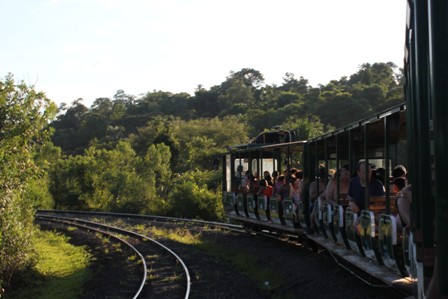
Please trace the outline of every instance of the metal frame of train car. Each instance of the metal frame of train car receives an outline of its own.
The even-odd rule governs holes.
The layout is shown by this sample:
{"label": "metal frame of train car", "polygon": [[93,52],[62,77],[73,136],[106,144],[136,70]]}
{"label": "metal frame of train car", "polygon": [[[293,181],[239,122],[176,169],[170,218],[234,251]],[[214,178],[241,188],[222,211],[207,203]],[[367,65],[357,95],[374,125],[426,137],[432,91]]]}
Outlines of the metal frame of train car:
{"label": "metal frame of train car", "polygon": [[411,275],[417,280],[416,294],[418,298],[448,298],[448,240],[446,232],[448,228],[448,177],[446,173],[448,166],[447,150],[448,132],[446,128],[446,121],[448,110],[448,5],[447,0],[407,0],[408,8],[406,31],[406,41],[404,65],[405,89],[406,102],[408,107],[408,148],[409,164],[411,171],[410,179],[412,183],[413,211],[410,232]]}
{"label": "metal frame of train car", "polygon": [[[268,220],[272,221],[271,227],[276,227],[280,230],[287,230],[294,231],[294,227],[298,227],[299,223],[297,218],[296,209],[289,198],[279,201],[273,197],[268,200],[262,196],[257,196],[249,193],[245,195],[238,191],[239,187],[238,177],[242,177],[237,171],[238,165],[242,165],[244,170],[254,172],[261,174],[267,169],[271,174],[274,171],[281,173],[289,167],[299,166],[302,160],[303,147],[306,142],[302,141],[273,144],[248,144],[231,147],[228,153],[226,153],[223,159],[223,176],[225,180],[223,183],[223,201],[226,213],[230,217],[239,221],[243,220],[255,224],[258,222],[269,224]],[[266,210],[270,210],[270,217],[266,214]]]}
{"label": "metal frame of train car", "polygon": [[[410,280],[400,280],[404,274],[403,265],[398,256],[401,248],[394,223],[395,217],[391,213],[391,199],[389,195],[384,197],[381,207],[376,209],[384,214],[375,218],[372,209],[363,212],[366,219],[364,233],[357,241],[354,236],[352,244],[347,236],[350,232],[351,225],[347,225],[346,207],[340,198],[338,207],[324,206],[327,212],[319,213],[321,234],[307,235],[310,223],[309,202],[308,193],[310,178],[314,178],[320,166],[339,168],[343,162],[354,166],[360,158],[370,162],[374,159],[383,159],[385,168],[390,172],[392,166],[400,162],[398,158],[399,142],[406,138],[405,126],[406,122],[405,105],[401,104],[373,117],[353,123],[326,135],[306,141],[267,145],[251,144],[235,146],[223,157],[223,177],[227,179],[223,185],[223,197],[227,215],[232,219],[253,227],[257,226],[270,231],[281,231],[297,234],[313,240],[341,258],[388,284],[410,287]],[[237,188],[232,187],[230,178],[239,163],[244,160],[245,169],[263,171],[260,167],[260,158],[276,161],[271,169],[280,171],[289,167],[299,165],[304,174],[305,190],[297,209],[287,198],[280,206],[275,199],[271,199],[273,223],[268,223],[266,219],[245,206],[252,201],[257,205],[257,201],[252,198],[244,201],[241,195],[235,193]],[[286,222],[282,222],[277,209],[283,208]],[[339,222],[332,219],[339,218]],[[379,230],[374,228],[381,226]]]}
{"label": "metal frame of train car", "polygon": [[[389,179],[393,166],[400,164],[406,164],[406,107],[403,103],[391,108],[385,112],[352,124],[329,134],[308,141],[309,150],[306,159],[310,165],[309,169],[316,171],[320,167],[340,169],[342,164],[348,164],[354,174],[360,160],[384,169],[385,174],[384,183],[387,195],[379,197],[369,197],[368,185],[366,191],[366,209],[358,213],[353,213],[348,206],[348,201],[345,194],[338,194],[337,206],[325,202],[318,208],[322,212],[316,213],[318,227],[317,232],[352,250],[359,255],[367,257],[371,262],[388,267],[399,275],[406,276],[401,244],[402,236],[401,231],[397,231],[395,198],[391,192]],[[353,225],[357,220],[357,216],[361,218],[357,227]],[[337,188],[339,191],[339,183],[337,179]]]}

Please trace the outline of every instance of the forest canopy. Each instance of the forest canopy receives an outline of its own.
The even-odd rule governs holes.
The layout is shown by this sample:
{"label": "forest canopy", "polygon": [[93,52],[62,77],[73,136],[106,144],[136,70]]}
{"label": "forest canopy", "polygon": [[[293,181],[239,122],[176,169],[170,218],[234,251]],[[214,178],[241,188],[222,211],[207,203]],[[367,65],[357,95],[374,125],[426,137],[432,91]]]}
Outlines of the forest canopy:
{"label": "forest canopy", "polygon": [[90,107],[83,106],[83,99],[77,99],[69,105],[63,104],[58,108],[44,93],[22,83],[16,83],[11,74],[0,80],[0,185],[0,288],[9,287],[13,274],[29,266],[34,261],[30,243],[35,209],[46,208],[145,213],[212,220],[220,220],[223,216],[223,208],[221,204],[219,158],[228,146],[247,143],[259,133],[275,126],[296,131],[301,139],[311,138],[397,104],[403,101],[402,71],[391,63],[364,63],[355,74],[315,87],[310,86],[307,79],[286,72],[281,85],[267,85],[261,72],[250,68],[230,73],[225,81],[208,89],[198,86],[193,95],[166,91],[152,91],[140,96],[130,95],[119,89],[112,98],[105,97],[97,98]]}

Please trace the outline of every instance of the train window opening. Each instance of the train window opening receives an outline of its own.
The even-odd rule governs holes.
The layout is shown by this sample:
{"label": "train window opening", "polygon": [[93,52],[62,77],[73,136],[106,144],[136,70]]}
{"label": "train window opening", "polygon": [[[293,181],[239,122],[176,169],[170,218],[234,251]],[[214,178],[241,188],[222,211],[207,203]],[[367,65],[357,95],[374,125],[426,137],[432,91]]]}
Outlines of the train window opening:
{"label": "train window opening", "polygon": [[295,153],[291,155],[290,159],[291,167],[301,170],[303,170],[303,167],[301,162],[303,158],[303,153],[301,152],[297,153]]}
{"label": "train window opening", "polygon": [[249,162],[248,164],[248,159],[237,159],[239,158],[235,159],[234,164],[234,168],[236,171],[241,164],[243,171],[244,172],[248,170]]}
{"label": "train window opening", "polygon": [[259,174],[258,161],[258,159],[253,159],[251,162],[251,170],[253,175]]}
{"label": "train window opening", "polygon": [[[261,160],[261,164],[263,172],[266,171],[268,171],[272,176],[272,172],[276,169],[278,169],[278,164],[276,159],[268,158],[264,158],[262,159]],[[261,175],[260,172],[259,175]]]}

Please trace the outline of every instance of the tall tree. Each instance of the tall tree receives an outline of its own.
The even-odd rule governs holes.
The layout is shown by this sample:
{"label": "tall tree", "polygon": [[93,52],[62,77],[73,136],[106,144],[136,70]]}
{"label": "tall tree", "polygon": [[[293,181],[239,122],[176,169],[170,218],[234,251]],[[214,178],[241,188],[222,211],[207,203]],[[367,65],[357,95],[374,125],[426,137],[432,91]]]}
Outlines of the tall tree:
{"label": "tall tree", "polygon": [[259,88],[263,85],[264,81],[264,77],[261,73],[260,71],[250,68],[244,68],[239,71],[235,72],[231,72],[231,73],[228,79],[238,79],[242,81],[244,85],[249,86],[247,87]]}
{"label": "tall tree", "polygon": [[70,154],[80,153],[87,147],[90,140],[90,137],[83,136],[79,133],[85,116],[88,112],[88,108],[82,104],[82,99],[77,99],[72,104],[65,112],[64,114],[59,114],[56,120],[51,123],[51,125],[55,130],[55,134],[52,136],[52,140],[55,145],[63,148],[66,153],[72,153]]}
{"label": "tall tree", "polygon": [[197,118],[204,117],[213,117],[218,116],[220,112],[220,108],[218,105],[218,97],[220,93],[220,86],[214,86],[208,90],[199,85],[195,91],[195,95],[189,103],[189,110],[193,112]]}
{"label": "tall tree", "polygon": [[243,80],[239,78],[230,78],[222,84],[222,88],[217,100],[219,106],[221,110],[220,115],[241,114],[245,114],[249,108],[253,107],[255,103],[254,91],[252,87],[245,84]]}

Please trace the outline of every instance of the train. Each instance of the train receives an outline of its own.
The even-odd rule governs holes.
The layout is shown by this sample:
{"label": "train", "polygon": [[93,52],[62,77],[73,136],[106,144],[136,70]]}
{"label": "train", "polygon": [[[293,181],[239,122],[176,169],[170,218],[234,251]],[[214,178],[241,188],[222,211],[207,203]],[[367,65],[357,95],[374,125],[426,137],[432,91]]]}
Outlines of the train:
{"label": "train", "polygon": [[[448,131],[445,125],[448,109],[448,0],[408,0],[405,31],[404,64],[404,101],[379,113],[355,121],[324,135],[306,140],[301,140],[293,132],[279,129],[262,133],[246,144],[230,146],[222,156],[222,200],[227,218],[253,228],[298,235],[313,240],[337,256],[390,285],[400,285],[412,289],[416,298],[448,298],[448,226],[448,177],[445,173],[448,169],[447,143]],[[347,195],[340,192],[340,183],[337,183],[337,199],[335,203],[316,201],[311,213],[310,186],[313,180],[330,180],[328,173],[329,169],[339,170],[346,164],[352,173],[360,161],[366,165],[374,165],[383,171],[384,196],[369,196],[369,186],[365,188],[364,210],[358,212],[353,210]],[[265,172],[283,174],[288,183],[292,168],[301,172],[302,191],[300,201],[286,196],[268,198],[261,193],[241,189],[241,182],[246,170],[248,177],[261,175]],[[408,177],[412,198],[410,223],[402,228],[397,222],[397,197],[391,181],[392,170],[398,165],[405,165],[409,171]],[[370,179],[368,172],[366,180]]]}

